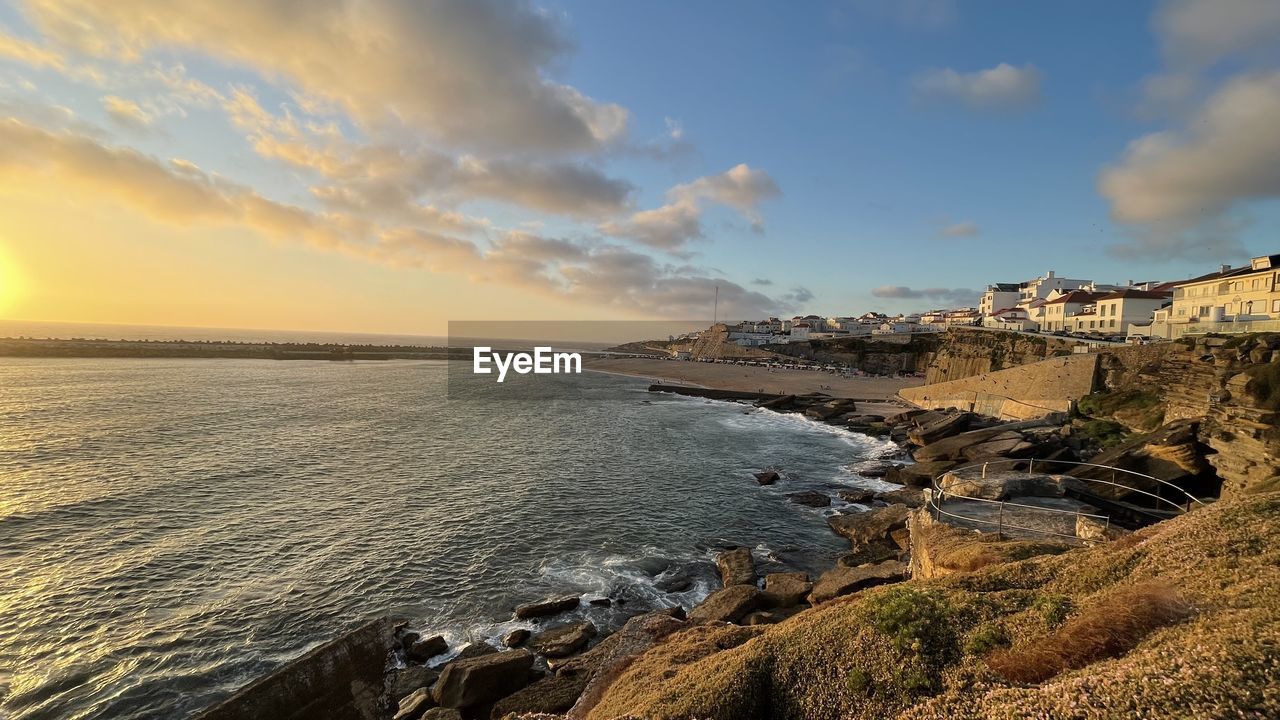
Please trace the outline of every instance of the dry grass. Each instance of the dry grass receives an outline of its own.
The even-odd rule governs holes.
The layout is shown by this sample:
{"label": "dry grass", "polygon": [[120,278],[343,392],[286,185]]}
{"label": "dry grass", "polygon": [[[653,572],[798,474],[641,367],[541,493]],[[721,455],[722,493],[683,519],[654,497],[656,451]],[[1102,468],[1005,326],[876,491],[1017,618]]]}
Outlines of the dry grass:
{"label": "dry grass", "polygon": [[1120,590],[1067,623],[1051,635],[1028,646],[996,652],[987,658],[987,664],[1007,680],[1023,683],[1040,683],[1068,669],[1081,668],[1099,660],[1117,657],[1132,649],[1141,639],[1154,630],[1186,618],[1191,614],[1191,606],[1177,592],[1165,585],[1151,583]]}
{"label": "dry grass", "polygon": [[971,572],[989,566],[1021,560],[1040,555],[1060,554],[1070,549],[1070,545],[1049,541],[1021,540],[1003,540],[993,533],[977,533],[940,523],[925,527],[923,544],[927,546],[932,563],[939,570],[958,572]]}

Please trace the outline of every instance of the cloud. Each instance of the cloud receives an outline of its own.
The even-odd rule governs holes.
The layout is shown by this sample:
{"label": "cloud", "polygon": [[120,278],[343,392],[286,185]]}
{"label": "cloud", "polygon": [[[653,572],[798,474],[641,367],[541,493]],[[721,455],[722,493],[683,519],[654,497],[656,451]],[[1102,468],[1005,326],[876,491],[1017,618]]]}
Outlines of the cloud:
{"label": "cloud", "polygon": [[677,254],[692,240],[703,237],[701,221],[703,200],[731,207],[748,219],[756,230],[762,229],[762,221],[758,209],[761,202],[779,196],[781,192],[776,183],[766,172],[740,164],[721,174],[699,178],[691,182],[673,187],[667,193],[668,203],[656,209],[638,211],[625,220],[605,222],[598,229],[606,235],[626,238],[644,245]]}
{"label": "cloud", "polygon": [[798,306],[813,300],[815,296],[812,291],[804,287],[798,286],[793,288],[787,293],[781,296],[781,299],[787,302]]}
{"label": "cloud", "polygon": [[948,225],[940,230],[941,235],[947,237],[974,237],[980,234],[980,229],[977,223],[971,220],[967,220]]}
{"label": "cloud", "polygon": [[1111,203],[1112,218],[1135,227],[1138,236],[1130,246],[1158,250],[1156,258],[1186,255],[1199,248],[1214,253],[1239,255],[1244,249],[1231,235],[1212,238],[1205,228],[1228,233],[1234,225],[1224,221],[1229,212],[1248,201],[1280,197],[1280,133],[1276,133],[1276,119],[1280,117],[1280,72],[1244,75],[1230,81],[1206,101],[1181,129],[1148,134],[1130,143],[1120,161],[1104,169],[1098,179],[1099,193]]}
{"label": "cloud", "polygon": [[684,130],[681,122],[667,116],[664,120],[670,138],[674,140],[682,140],[684,135]]}
{"label": "cloud", "polygon": [[64,68],[65,64],[64,60],[59,53],[43,47],[38,44],[10,34],[0,25],[0,57],[21,62],[36,67]]}
{"label": "cloud", "polygon": [[[45,0],[25,3],[26,15],[54,52],[67,51],[131,63],[160,50],[192,50],[233,65],[248,67],[268,79],[284,81],[308,96],[343,109],[368,131],[394,122],[450,145],[486,151],[580,152],[596,150],[625,136],[629,113],[620,106],[591,99],[577,89],[549,80],[550,71],[568,55],[569,45],[553,16],[524,1],[474,0],[373,0],[356,4],[342,0],[316,0],[301,13],[295,0],[169,0],[161,3],[148,0]],[[8,42],[7,53],[31,53]]]}
{"label": "cloud", "polygon": [[107,96],[102,99],[102,106],[112,120],[124,127],[136,130],[146,130],[152,123],[154,118],[134,101],[116,96]]}
{"label": "cloud", "polygon": [[928,71],[914,78],[912,86],[917,98],[927,101],[946,102],[958,102],[972,109],[1014,111],[1025,110],[1038,104],[1041,98],[1042,73],[1033,65],[1027,64],[1019,68],[1002,62],[995,67],[970,73],[962,73],[949,68]]}
{"label": "cloud", "polygon": [[773,281],[769,279],[763,278],[756,278],[751,281],[753,284],[761,286],[769,286],[773,285]]}
{"label": "cloud", "polygon": [[917,289],[904,286],[881,286],[873,289],[871,293],[874,297],[889,299],[925,299],[945,302],[958,305],[976,304],[977,299],[982,295],[980,291],[967,289],[927,288]]}

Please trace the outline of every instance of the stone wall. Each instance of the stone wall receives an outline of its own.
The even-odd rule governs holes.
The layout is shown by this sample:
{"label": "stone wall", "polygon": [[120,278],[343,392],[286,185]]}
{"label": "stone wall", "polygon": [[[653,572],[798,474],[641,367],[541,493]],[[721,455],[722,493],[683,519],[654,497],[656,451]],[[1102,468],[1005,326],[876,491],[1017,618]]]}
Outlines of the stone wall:
{"label": "stone wall", "polygon": [[311,651],[274,672],[255,681],[237,692],[225,701],[197,716],[197,720],[377,720],[385,716],[381,705],[385,689],[384,673],[391,647],[393,634],[390,619],[380,618]]}
{"label": "stone wall", "polygon": [[1035,363],[960,379],[904,389],[898,393],[904,399],[920,407],[934,409],[954,407],[1004,419],[1023,420],[1070,411],[1077,400],[1093,391],[1098,360],[1097,355],[1082,354],[1052,358]]}

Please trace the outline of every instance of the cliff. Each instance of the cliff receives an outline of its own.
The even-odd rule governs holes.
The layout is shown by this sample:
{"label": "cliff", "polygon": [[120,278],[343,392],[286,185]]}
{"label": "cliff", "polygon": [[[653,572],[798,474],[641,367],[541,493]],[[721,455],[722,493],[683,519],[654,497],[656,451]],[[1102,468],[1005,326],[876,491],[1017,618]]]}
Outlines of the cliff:
{"label": "cliff", "polygon": [[853,368],[875,375],[893,375],[901,373],[916,373],[926,368],[934,354],[944,342],[942,335],[931,333],[908,335],[836,338],[766,346],[766,349],[778,355]]}
{"label": "cliff", "polygon": [[911,718],[1123,717],[1276,717],[1280,707],[1273,680],[1280,668],[1280,525],[1280,492],[1218,503],[1111,543],[868,590],[803,612],[780,624],[759,628],[703,624],[671,635],[620,672],[584,717],[599,720],[623,717],[757,719]]}
{"label": "cliff", "polygon": [[1048,358],[1071,354],[1072,343],[1061,339],[1032,335],[967,328],[953,328],[943,335],[937,348],[927,360],[926,384],[951,381],[1040,361]]}

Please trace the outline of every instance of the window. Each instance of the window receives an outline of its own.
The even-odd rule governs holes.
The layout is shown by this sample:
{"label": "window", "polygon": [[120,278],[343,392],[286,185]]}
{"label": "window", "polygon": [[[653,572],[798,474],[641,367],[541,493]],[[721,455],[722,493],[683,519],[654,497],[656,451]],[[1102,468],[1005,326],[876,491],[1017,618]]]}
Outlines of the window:
{"label": "window", "polygon": [[1271,311],[1274,313],[1280,313],[1280,299],[1272,301],[1272,306]]}
{"label": "window", "polygon": [[1116,325],[1116,320],[1111,318],[1110,323],[1110,327],[1115,329]]}

